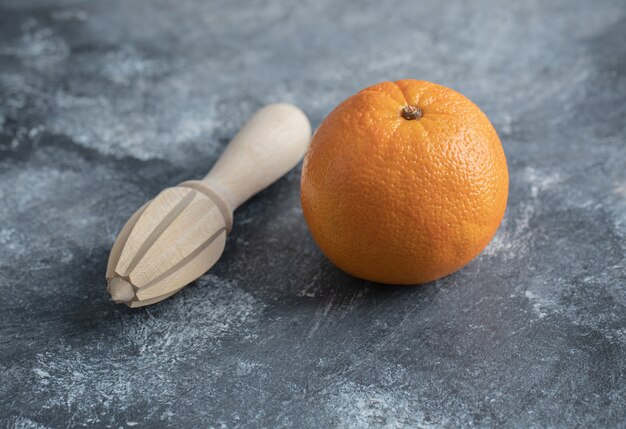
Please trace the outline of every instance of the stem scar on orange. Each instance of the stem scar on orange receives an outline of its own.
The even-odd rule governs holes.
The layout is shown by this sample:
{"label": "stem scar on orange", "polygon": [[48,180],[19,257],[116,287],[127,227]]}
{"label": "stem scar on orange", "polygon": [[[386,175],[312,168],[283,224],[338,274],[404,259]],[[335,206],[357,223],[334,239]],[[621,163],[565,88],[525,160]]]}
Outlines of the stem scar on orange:
{"label": "stem scar on orange", "polygon": [[505,155],[497,134],[489,120],[473,102],[454,90],[430,82],[406,79],[395,82],[383,82],[365,89],[342,102],[323,122],[315,133],[304,161],[301,185],[301,199],[304,215],[313,237],[325,255],[338,267],[359,278],[388,284],[415,284],[433,281],[458,270],[478,255],[493,237],[505,213],[508,194],[508,173]]}

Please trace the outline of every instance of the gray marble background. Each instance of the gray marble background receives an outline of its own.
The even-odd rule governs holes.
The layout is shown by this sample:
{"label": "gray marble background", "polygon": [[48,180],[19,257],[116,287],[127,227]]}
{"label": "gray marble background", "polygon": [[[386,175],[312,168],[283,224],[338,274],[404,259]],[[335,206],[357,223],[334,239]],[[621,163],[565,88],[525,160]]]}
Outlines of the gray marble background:
{"label": "gray marble background", "polygon": [[[626,4],[622,1],[532,1],[414,2],[262,1],[49,1],[15,0],[0,2],[0,423],[7,428],[137,427],[626,427]],[[235,215],[235,226],[222,260],[195,284],[163,303],[135,311],[109,303],[103,278],[108,253],[118,229],[136,208],[164,187],[204,174],[249,114],[265,103],[285,101],[300,105],[316,127],[338,102],[371,83],[408,77],[430,80],[455,88],[474,100],[491,118],[502,139],[509,163],[511,184],[508,211],[497,236],[480,257],[455,275],[421,287],[389,287],[360,281],[340,272],[325,259],[309,236],[299,205],[299,168],[248,203]]]}

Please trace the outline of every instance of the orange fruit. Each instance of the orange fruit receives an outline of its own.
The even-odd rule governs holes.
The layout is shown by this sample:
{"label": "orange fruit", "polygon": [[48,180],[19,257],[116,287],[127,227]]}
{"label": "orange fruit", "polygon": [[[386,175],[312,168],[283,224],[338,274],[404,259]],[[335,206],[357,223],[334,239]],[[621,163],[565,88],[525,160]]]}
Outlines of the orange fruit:
{"label": "orange fruit", "polygon": [[489,120],[475,104],[455,90],[429,82],[410,79],[376,84],[343,101],[323,122],[315,133],[304,161],[301,184],[301,201],[304,215],[313,237],[323,252],[335,265],[354,276],[372,281],[393,284],[414,284],[432,281],[456,271],[476,257],[493,237],[504,215],[508,194],[508,171],[504,152],[497,134]]}

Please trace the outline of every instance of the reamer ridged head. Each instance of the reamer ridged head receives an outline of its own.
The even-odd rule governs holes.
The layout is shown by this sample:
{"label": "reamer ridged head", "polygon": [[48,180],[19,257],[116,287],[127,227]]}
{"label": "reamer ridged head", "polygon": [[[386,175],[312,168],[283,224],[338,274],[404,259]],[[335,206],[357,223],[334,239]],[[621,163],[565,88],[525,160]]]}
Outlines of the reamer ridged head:
{"label": "reamer ridged head", "polygon": [[200,181],[190,181],[175,187],[165,189],[133,215],[122,229],[115,242],[108,262],[107,273],[108,290],[113,300],[118,303],[123,303],[131,307],[139,307],[157,302],[170,296],[206,272],[219,258],[223,251],[227,233],[232,225],[232,213],[220,197]]}

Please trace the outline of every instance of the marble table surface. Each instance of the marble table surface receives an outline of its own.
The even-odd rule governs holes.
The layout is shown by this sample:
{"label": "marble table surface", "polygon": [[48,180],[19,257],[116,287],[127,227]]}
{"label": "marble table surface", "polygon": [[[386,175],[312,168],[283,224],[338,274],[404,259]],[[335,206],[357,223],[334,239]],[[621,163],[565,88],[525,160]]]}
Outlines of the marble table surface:
{"label": "marble table surface", "polygon": [[[626,427],[626,4],[623,0],[415,2],[304,0],[205,1],[199,0],[166,1],[4,0],[0,2],[0,426],[14,428],[109,427],[392,427]],[[132,310],[109,302],[104,276],[108,252],[120,227],[135,209],[165,187],[204,174],[247,117],[265,103],[284,101],[300,105],[316,127],[338,102],[371,83],[410,77],[431,80],[459,90],[485,110],[501,137],[510,167],[510,201],[500,232],[481,255],[458,273],[424,286],[394,287],[372,284],[345,275],[324,258],[310,237],[299,204],[299,167],[239,210],[222,260],[208,273],[174,297],[150,308]]]}

